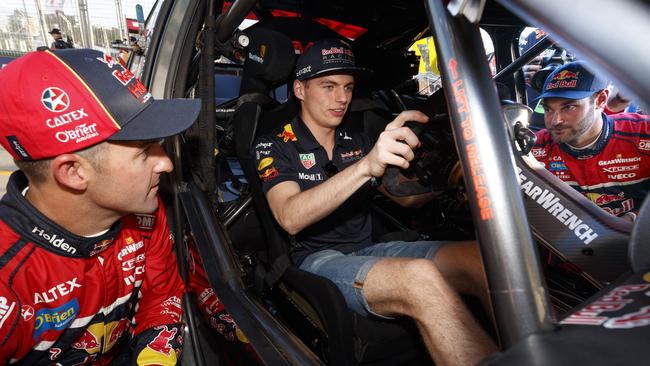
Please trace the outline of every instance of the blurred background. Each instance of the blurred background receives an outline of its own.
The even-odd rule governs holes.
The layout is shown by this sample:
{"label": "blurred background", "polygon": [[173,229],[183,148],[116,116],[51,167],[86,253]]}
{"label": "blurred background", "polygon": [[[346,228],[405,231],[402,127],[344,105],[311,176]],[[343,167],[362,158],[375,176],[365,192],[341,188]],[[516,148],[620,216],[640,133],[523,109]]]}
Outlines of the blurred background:
{"label": "blurred background", "polygon": [[49,32],[54,28],[60,29],[63,40],[69,41],[75,48],[92,48],[115,54],[115,49],[110,46],[117,41],[128,43],[129,37],[138,33],[139,27],[136,16],[136,5],[142,5],[145,18],[157,0],[1,0],[0,5],[0,50],[4,56],[15,57],[43,46],[50,46],[53,40]]}

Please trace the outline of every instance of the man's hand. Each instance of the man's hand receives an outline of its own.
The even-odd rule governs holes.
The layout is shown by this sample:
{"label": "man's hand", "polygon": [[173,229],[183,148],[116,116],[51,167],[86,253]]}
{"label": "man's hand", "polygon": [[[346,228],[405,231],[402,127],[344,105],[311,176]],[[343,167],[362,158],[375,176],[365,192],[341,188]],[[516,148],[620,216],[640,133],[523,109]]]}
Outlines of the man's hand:
{"label": "man's hand", "polygon": [[404,127],[404,123],[408,121],[414,121],[422,123],[428,122],[428,117],[422,112],[412,110],[402,112],[391,122],[387,125],[385,129],[380,135],[376,144],[363,161],[365,164],[367,173],[373,177],[379,177],[383,176],[387,165],[393,165],[405,169],[409,168],[409,163],[414,157],[413,150],[420,146],[420,141],[410,128]]}
{"label": "man's hand", "polygon": [[531,60],[529,64],[524,65],[522,69],[523,71],[526,85],[531,86],[532,79],[537,72],[541,69],[541,64],[542,58],[541,56],[537,56]]}

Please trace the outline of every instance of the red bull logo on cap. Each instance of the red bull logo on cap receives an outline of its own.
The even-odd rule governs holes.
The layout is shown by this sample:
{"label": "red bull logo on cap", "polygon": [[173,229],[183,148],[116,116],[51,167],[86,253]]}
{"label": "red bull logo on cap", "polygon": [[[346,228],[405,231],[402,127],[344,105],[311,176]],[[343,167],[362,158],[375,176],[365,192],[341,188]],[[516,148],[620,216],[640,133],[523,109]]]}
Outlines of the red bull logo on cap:
{"label": "red bull logo on cap", "polygon": [[289,141],[297,141],[297,138],[292,129],[292,128],[291,124],[286,124],[284,127],[282,132],[276,136],[282,138],[285,143]]}
{"label": "red bull logo on cap", "polygon": [[553,76],[552,80],[548,83],[545,90],[548,90],[562,88],[576,88],[577,84],[579,72],[573,72],[566,70],[562,70]]}
{"label": "red bull logo on cap", "polygon": [[553,80],[560,80],[573,79],[577,79],[578,77],[579,72],[575,73],[567,70],[563,70],[559,72],[553,77]]}

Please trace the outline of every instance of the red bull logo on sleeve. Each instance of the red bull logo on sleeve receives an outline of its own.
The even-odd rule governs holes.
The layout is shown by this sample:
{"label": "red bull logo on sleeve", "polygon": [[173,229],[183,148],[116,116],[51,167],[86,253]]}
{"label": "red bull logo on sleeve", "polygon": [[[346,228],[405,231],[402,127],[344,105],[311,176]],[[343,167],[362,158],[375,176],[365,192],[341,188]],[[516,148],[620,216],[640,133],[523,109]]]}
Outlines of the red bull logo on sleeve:
{"label": "red bull logo on sleeve", "polygon": [[55,308],[45,308],[36,312],[35,316],[34,333],[33,335],[35,340],[39,339],[42,334],[49,330],[59,331],[65,329],[76,317],[79,311],[78,300],[75,298],[59,307]]}
{"label": "red bull logo on sleeve", "polygon": [[259,175],[260,179],[264,182],[266,182],[278,176],[279,172],[276,168],[272,167],[267,169],[264,172]]}
{"label": "red bull logo on sleeve", "polygon": [[154,328],[160,332],[156,336],[140,353],[137,358],[137,364],[144,364],[148,365],[176,363],[177,358],[177,354],[171,342],[175,339],[178,329],[176,328],[170,328],[165,325]]}
{"label": "red bull logo on sleeve", "polygon": [[297,141],[297,138],[292,129],[292,128],[291,124],[286,124],[284,127],[282,132],[276,136],[282,138],[285,143],[291,141]]}
{"label": "red bull logo on sleeve", "polygon": [[274,159],[271,157],[266,157],[261,160],[258,165],[258,170],[261,171],[266,168],[268,167],[273,163]]}
{"label": "red bull logo on sleeve", "polygon": [[75,341],[71,346],[72,348],[84,350],[90,354],[94,354],[99,352],[103,338],[104,328],[102,323],[96,323],[89,326],[84,331]]}
{"label": "red bull logo on sleeve", "polygon": [[[121,337],[129,332],[129,319],[123,319],[119,321],[113,321],[106,324],[102,323],[95,323],[88,326],[80,336],[71,344],[72,348],[83,350],[92,355],[101,351],[105,353],[110,351]],[[107,338],[105,340],[105,334]]]}

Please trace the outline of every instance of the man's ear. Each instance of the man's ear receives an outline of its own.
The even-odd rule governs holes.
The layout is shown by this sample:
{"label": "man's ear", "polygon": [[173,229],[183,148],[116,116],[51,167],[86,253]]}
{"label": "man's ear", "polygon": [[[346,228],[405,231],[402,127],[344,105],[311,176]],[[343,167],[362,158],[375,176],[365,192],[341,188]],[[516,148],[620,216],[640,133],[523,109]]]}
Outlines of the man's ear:
{"label": "man's ear", "polygon": [[608,88],[604,88],[606,89],[601,90],[598,94],[595,101],[595,105],[596,109],[603,109],[606,105],[609,98],[610,89]]}
{"label": "man's ear", "polygon": [[92,167],[88,161],[80,156],[75,154],[63,154],[54,158],[51,164],[52,174],[56,182],[59,184],[74,190],[84,190],[87,188],[89,176],[93,171]]}
{"label": "man's ear", "polygon": [[302,101],[304,100],[304,86],[302,82],[298,80],[294,80],[293,87],[293,91],[296,98]]}

